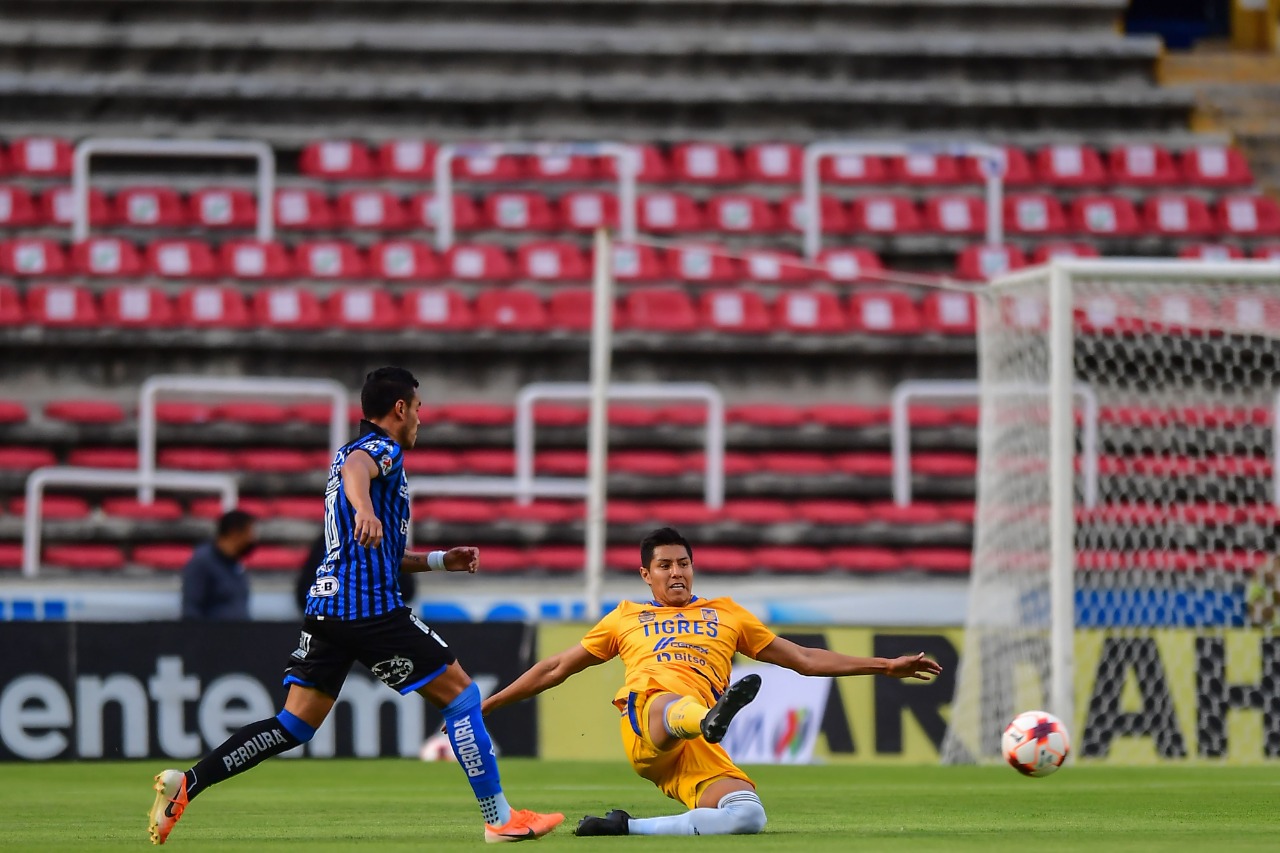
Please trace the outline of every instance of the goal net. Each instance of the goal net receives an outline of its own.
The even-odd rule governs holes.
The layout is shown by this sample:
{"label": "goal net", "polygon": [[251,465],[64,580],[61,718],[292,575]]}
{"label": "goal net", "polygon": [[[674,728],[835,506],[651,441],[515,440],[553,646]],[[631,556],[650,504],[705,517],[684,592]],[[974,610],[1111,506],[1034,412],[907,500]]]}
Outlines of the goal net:
{"label": "goal net", "polygon": [[1209,759],[1255,762],[1280,756],[1280,566],[1276,565],[1280,476],[1275,469],[1280,396],[1280,267],[1265,264],[1140,261],[1070,261],[1006,276],[979,295],[980,465],[972,578],[964,647],[942,760],[951,763],[998,760],[1002,728],[1021,710],[1047,709],[1067,721],[1075,758],[1128,762]]}

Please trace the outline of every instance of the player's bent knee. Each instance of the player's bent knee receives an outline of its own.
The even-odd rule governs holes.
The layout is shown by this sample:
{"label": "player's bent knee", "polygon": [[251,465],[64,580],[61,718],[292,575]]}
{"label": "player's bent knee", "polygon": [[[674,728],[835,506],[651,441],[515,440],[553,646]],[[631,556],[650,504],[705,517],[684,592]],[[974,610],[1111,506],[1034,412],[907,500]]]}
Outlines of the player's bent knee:
{"label": "player's bent knee", "polygon": [[756,834],[762,832],[767,822],[767,816],[758,795],[750,791],[740,791],[729,794],[720,800],[719,807],[731,817],[731,834]]}

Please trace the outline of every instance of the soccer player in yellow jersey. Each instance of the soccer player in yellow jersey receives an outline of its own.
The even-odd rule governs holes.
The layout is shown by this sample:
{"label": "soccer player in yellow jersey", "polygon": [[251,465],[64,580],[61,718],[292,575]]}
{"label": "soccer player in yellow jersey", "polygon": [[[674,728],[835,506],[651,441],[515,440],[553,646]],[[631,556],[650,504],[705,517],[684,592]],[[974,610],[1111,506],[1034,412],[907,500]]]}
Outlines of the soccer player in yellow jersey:
{"label": "soccer player in yellow jersey", "polygon": [[754,784],[720,745],[735,714],[755,698],[761,679],[750,674],[730,686],[731,662],[735,652],[807,675],[836,676],[872,674],[927,680],[942,668],[920,654],[889,659],[851,657],[828,650],[803,647],[779,637],[731,598],[702,599],[693,594],[694,565],[691,545],[673,528],[653,530],[640,544],[640,575],[650,588],[653,600],[643,604],[624,602],[602,619],[577,645],[537,663],[508,686],[483,702],[483,713],[535,696],[589,667],[621,655],[625,668],[625,683],[613,700],[621,715],[620,727],[624,746],[635,772],[690,809],[682,814],[637,820],[618,808],[601,817],[583,817],[576,835],[707,835],[759,833],[767,820]]}

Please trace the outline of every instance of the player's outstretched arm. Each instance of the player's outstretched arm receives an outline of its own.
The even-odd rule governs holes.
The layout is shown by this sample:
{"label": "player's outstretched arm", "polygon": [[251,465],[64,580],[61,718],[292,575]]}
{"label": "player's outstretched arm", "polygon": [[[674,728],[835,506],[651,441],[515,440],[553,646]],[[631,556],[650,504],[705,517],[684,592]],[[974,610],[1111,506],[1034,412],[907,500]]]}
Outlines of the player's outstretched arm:
{"label": "player's outstretched arm", "polygon": [[[466,572],[474,574],[480,567],[480,548],[472,546],[457,546],[446,551],[432,552],[405,552],[400,566],[401,571],[410,573],[425,572],[440,569],[450,572]],[[437,562],[431,555],[436,553],[440,554]]]}
{"label": "player's outstretched arm", "polygon": [[589,652],[581,645],[577,645],[536,663],[509,685],[486,699],[482,705],[482,711],[485,715],[498,708],[527,699],[562,683],[571,676],[591,666],[605,662]]}
{"label": "player's outstretched arm", "polygon": [[354,509],[354,538],[359,545],[374,548],[380,546],[383,536],[382,524],[373,509],[370,493],[370,484],[379,474],[378,466],[371,456],[362,450],[358,450],[349,455],[343,465],[341,471],[344,494]]}
{"label": "player's outstretched arm", "polygon": [[877,657],[867,658],[850,656],[824,649],[804,647],[778,636],[756,656],[757,660],[778,665],[808,676],[827,676],[880,675],[896,678],[914,678],[926,681],[943,670],[941,666],[921,653],[889,659]]}

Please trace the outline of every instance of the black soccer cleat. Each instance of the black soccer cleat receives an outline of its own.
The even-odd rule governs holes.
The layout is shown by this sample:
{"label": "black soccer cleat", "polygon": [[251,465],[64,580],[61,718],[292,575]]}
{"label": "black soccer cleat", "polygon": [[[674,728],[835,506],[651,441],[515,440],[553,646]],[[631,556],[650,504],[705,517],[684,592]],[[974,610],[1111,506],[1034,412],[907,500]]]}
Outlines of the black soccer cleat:
{"label": "black soccer cleat", "polygon": [[750,674],[729,686],[702,721],[700,726],[704,739],[709,743],[719,743],[726,735],[731,721],[744,707],[752,702],[758,693],[762,683],[760,675]]}
{"label": "black soccer cleat", "polygon": [[631,816],[622,809],[609,810],[604,817],[585,816],[579,823],[574,834],[578,836],[622,836],[629,835],[629,823]]}

